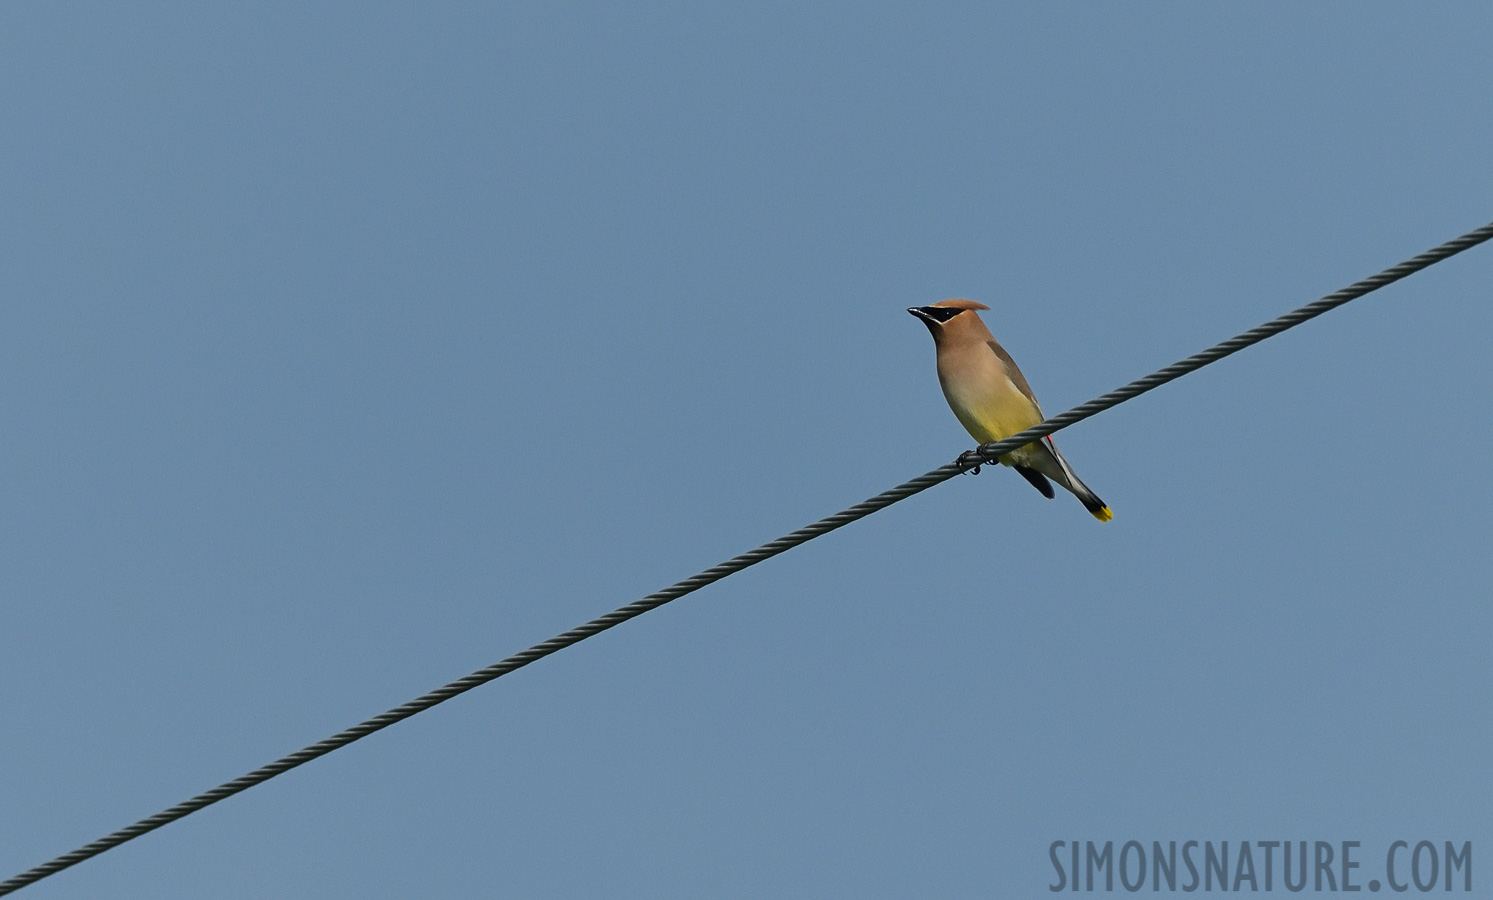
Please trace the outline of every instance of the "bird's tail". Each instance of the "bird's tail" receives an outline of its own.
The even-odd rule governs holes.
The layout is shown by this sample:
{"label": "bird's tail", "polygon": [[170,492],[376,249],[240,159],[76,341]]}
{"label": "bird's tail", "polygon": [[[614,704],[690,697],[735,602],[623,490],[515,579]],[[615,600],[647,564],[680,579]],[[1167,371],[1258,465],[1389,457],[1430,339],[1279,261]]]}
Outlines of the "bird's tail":
{"label": "bird's tail", "polygon": [[1079,481],[1075,486],[1074,493],[1089,512],[1097,519],[1102,522],[1109,522],[1113,517],[1113,513],[1103,501]]}
{"label": "bird's tail", "polygon": [[1065,459],[1057,449],[1051,438],[1047,436],[1041,443],[1051,454],[1061,471],[1062,477],[1056,480],[1077,497],[1089,513],[1102,522],[1108,522],[1113,518],[1113,514],[1106,504],[1090,489],[1082,481],[1071,468]]}

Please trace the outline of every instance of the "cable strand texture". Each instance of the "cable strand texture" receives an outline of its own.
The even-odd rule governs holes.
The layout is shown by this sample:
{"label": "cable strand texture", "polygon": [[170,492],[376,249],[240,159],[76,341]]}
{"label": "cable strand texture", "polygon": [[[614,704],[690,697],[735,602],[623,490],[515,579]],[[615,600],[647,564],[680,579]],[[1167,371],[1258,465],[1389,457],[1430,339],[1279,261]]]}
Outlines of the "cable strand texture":
{"label": "cable strand texture", "polygon": [[0,895],[8,894],[286,772],[488,682],[749,567],[890,506],[1004,454],[1106,410],[1493,238],[1492,222],[1419,255],[1049,419],[1017,435],[964,452],[958,459],[830,516],[760,546],[448,684],[27,871],[0,882]]}

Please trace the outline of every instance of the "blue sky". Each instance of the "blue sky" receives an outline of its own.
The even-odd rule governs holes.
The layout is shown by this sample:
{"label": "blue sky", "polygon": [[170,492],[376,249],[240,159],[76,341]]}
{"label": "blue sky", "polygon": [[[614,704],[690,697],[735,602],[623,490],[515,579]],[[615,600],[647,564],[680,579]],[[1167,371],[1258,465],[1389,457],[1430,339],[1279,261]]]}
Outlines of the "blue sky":
{"label": "blue sky", "polygon": [[[960,295],[977,299],[1050,413],[1062,410],[1493,219],[1492,11],[1480,4],[1140,5],[75,4],[0,5],[0,588],[0,878],[13,874],[946,461],[971,444],[939,396],[927,332],[904,308]],[[1061,434],[1059,445],[1117,516],[1101,526],[1068,496],[1049,502],[1005,469],[956,480],[37,885],[26,897],[1048,896],[1052,840],[1360,840],[1366,883],[1392,840],[1473,841],[1478,862],[1493,848],[1488,525],[1493,249],[1480,248]]]}

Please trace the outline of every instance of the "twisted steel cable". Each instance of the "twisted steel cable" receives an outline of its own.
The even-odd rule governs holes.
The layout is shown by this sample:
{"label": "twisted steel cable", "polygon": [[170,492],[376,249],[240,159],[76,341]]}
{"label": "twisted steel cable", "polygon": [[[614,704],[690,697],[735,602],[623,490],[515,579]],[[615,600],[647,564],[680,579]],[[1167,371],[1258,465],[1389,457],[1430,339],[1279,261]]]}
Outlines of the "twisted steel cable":
{"label": "twisted steel cable", "polygon": [[318,742],[13,877],[0,883],[0,895],[8,894],[261,783],[567,647],[923,491],[1015,449],[1117,405],[1493,238],[1492,222],[1419,255],[1056,416],[1018,434],[961,454],[958,459],[830,516],[760,546],[466,676]]}

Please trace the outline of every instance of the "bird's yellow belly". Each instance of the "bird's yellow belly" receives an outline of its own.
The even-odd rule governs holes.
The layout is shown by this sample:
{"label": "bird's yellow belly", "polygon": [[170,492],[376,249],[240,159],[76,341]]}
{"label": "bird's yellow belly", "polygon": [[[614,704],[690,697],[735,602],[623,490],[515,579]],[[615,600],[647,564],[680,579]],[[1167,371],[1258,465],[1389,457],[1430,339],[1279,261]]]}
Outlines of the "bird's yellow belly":
{"label": "bird's yellow belly", "polygon": [[963,398],[953,394],[947,399],[964,430],[969,431],[969,436],[981,443],[988,443],[1010,437],[1018,431],[1025,431],[1042,420],[1042,413],[1032,407],[1032,403],[1016,391],[1012,391],[1007,397],[984,397],[983,403],[964,403]]}
{"label": "bird's yellow belly", "polygon": [[975,440],[981,443],[988,443],[1001,440],[1036,424],[1040,420],[1030,417],[994,414],[987,411],[973,410],[956,410],[956,414],[960,421]]}
{"label": "bird's yellow belly", "polygon": [[[963,397],[956,391],[946,391],[946,396],[956,417],[977,442],[986,443],[998,441],[1031,427],[1042,421],[1040,411],[1023,395],[1012,386],[1009,390],[983,391],[978,399]],[[1012,453],[1019,457],[1024,447]]]}

